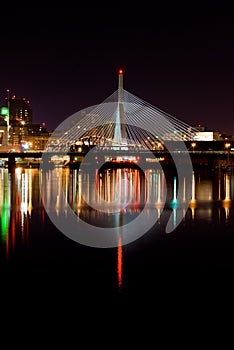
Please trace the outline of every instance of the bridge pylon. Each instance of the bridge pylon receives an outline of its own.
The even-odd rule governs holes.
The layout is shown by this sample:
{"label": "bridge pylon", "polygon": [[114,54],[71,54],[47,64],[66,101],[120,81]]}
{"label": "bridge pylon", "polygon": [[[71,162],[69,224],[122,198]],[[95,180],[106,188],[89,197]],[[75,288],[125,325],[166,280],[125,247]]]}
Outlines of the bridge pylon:
{"label": "bridge pylon", "polygon": [[124,110],[124,100],[123,79],[123,71],[121,68],[118,73],[118,98],[116,116],[116,120],[114,136],[113,142],[114,146],[114,148],[116,148],[127,145],[126,123],[125,121]]}

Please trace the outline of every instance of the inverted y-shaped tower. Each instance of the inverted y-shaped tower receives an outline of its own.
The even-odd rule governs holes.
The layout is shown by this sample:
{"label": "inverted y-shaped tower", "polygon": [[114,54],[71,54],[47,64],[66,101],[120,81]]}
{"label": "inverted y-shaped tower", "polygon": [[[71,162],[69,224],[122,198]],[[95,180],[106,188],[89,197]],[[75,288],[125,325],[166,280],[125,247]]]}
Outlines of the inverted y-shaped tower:
{"label": "inverted y-shaped tower", "polygon": [[127,145],[126,125],[125,121],[124,112],[124,100],[123,79],[123,71],[121,68],[118,73],[118,98],[116,114],[116,120],[114,136],[113,142],[115,147],[123,146]]}

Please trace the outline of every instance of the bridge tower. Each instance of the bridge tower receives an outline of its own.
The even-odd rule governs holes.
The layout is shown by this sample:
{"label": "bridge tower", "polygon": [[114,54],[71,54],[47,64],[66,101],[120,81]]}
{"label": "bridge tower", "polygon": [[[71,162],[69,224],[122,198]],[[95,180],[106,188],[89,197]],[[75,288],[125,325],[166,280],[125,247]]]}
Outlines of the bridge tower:
{"label": "bridge tower", "polygon": [[123,78],[123,71],[121,68],[118,73],[118,97],[116,115],[116,122],[114,136],[114,147],[116,148],[127,145],[126,130],[126,126],[124,114],[124,99]]}

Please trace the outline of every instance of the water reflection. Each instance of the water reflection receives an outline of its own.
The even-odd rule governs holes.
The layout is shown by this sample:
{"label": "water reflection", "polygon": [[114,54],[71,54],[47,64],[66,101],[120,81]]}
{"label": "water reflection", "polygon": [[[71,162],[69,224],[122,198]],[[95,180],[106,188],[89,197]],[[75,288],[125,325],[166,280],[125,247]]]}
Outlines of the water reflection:
{"label": "water reflection", "polygon": [[1,261],[4,255],[6,259],[9,259],[10,255],[14,254],[15,249],[17,244],[21,246],[23,245],[27,245],[29,237],[29,224],[33,208],[33,204],[40,203],[40,198],[38,186],[38,171],[35,169],[28,169],[16,168],[15,172],[9,173],[7,169],[0,169],[0,207],[1,215],[0,213],[1,225]]}
{"label": "water reflection", "polygon": [[[0,196],[1,218],[1,233],[2,241],[7,241],[9,227],[20,225],[22,236],[26,235],[27,220],[31,218],[32,212],[35,204],[42,209],[42,221],[44,214],[41,201],[45,203],[49,210],[55,210],[58,215],[66,212],[69,204],[78,217],[88,220],[98,219],[123,210],[125,214],[123,220],[125,224],[127,215],[136,214],[141,211],[147,201],[149,207],[158,210],[158,217],[160,217],[160,207],[166,202],[174,212],[176,222],[176,211],[181,210],[181,203],[177,203],[177,176],[166,177],[164,172],[148,170],[143,176],[138,170],[124,169],[108,170],[100,174],[96,172],[95,176],[91,178],[89,174],[82,175],[78,170],[58,169],[42,173],[36,169],[28,169],[16,168],[15,173],[8,173],[7,169],[0,169]],[[192,213],[192,219],[195,219],[195,211],[201,203],[211,203],[215,201],[220,201],[228,216],[234,193],[234,183],[233,174],[225,173],[210,174],[200,171],[192,174],[192,196],[190,200],[190,209]],[[184,178],[182,203],[187,200],[187,185]],[[116,226],[117,222],[113,216],[111,226]],[[39,181],[42,187],[41,196],[39,189]]]}
{"label": "water reflection", "polygon": [[[234,196],[234,174],[222,172],[194,171],[191,179],[192,193],[189,208],[186,212],[182,204],[187,200],[188,184],[183,179],[183,194],[182,203],[178,202],[176,197],[178,188],[177,177],[173,174],[168,174],[158,170],[148,170],[144,175],[135,169],[125,169],[105,170],[101,174],[97,172],[92,176],[88,174],[84,175],[77,170],[63,169],[59,168],[45,172],[35,169],[28,169],[16,168],[15,172],[9,173],[7,169],[0,169],[0,201],[1,239],[0,244],[1,262],[8,260],[14,255],[16,250],[20,251],[29,244],[29,236],[33,236],[35,226],[43,226],[45,218],[45,212],[42,203],[46,203],[48,209],[66,217],[68,207],[69,205],[77,216],[77,220],[83,220],[102,227],[119,227],[119,243],[117,249],[117,282],[120,289],[122,287],[123,269],[123,257],[121,227],[138,216],[147,202],[147,210],[155,210],[160,225],[162,211],[166,200],[166,210],[172,213],[174,226],[177,227],[177,216],[182,211],[184,219],[183,223],[188,224],[192,222],[211,222],[216,220],[220,223],[228,223],[232,218],[232,211]],[[34,215],[35,211],[40,214],[36,220]]]}
{"label": "water reflection", "polygon": [[123,257],[122,258],[123,252],[122,253],[123,248],[122,243],[122,237],[120,233],[119,238],[119,242],[117,250],[117,275],[118,287],[121,292],[123,279],[122,273]]}

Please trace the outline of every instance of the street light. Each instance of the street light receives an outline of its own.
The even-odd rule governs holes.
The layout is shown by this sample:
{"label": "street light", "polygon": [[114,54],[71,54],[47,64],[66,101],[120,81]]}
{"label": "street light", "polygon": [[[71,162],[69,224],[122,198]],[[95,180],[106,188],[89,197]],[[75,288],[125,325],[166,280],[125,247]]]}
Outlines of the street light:
{"label": "street light", "polygon": [[191,145],[194,153],[194,148],[196,147],[196,143],[194,141]]}

